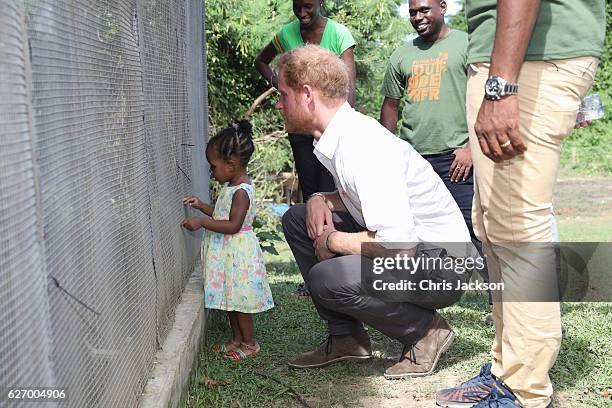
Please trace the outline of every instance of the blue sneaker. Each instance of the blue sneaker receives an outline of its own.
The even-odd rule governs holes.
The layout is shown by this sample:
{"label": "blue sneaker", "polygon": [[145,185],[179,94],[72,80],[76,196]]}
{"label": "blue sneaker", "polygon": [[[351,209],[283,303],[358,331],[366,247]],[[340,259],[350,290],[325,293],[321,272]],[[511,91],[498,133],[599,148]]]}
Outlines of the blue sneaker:
{"label": "blue sneaker", "polygon": [[492,386],[496,382],[496,378],[491,373],[491,363],[487,363],[481,369],[479,374],[471,379],[462,383],[455,387],[441,390],[436,395],[436,402],[439,406],[451,408],[463,408],[472,407],[484,400],[490,395]]}
{"label": "blue sneaker", "polygon": [[[491,391],[488,397],[477,404],[472,407],[474,408],[522,408],[515,394],[508,388],[505,385],[501,380],[496,380],[491,389]],[[552,402],[546,408],[553,408]]]}

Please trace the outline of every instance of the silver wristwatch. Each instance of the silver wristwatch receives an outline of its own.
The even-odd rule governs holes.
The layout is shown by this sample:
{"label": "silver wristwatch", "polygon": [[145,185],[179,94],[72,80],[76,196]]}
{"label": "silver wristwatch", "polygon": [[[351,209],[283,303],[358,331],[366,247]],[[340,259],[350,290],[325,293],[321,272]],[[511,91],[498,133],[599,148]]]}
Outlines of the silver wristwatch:
{"label": "silver wristwatch", "polygon": [[518,92],[518,83],[510,83],[501,77],[497,76],[492,76],[487,79],[485,86],[485,98],[489,100],[499,100],[503,97],[509,95],[516,95]]}

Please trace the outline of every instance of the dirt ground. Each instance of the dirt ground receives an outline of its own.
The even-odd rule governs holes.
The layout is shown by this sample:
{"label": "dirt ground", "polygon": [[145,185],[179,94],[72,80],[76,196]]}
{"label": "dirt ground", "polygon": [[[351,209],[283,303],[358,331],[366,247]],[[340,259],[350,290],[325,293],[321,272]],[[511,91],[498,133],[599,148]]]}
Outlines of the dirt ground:
{"label": "dirt ground", "polygon": [[608,178],[590,178],[565,178],[559,179],[556,185],[554,193],[554,199],[555,212],[560,215],[567,215],[591,217],[596,216],[612,216],[609,211],[612,207],[612,177]]}

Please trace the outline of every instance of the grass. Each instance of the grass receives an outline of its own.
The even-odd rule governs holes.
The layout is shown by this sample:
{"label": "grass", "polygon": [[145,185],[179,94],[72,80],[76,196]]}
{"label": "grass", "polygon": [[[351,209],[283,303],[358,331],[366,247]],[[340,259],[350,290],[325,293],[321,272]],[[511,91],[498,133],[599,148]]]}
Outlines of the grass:
{"label": "grass", "polygon": [[[274,310],[255,316],[257,336],[263,351],[254,359],[235,364],[209,352],[211,344],[230,338],[230,331],[223,313],[213,311],[210,315],[204,352],[199,356],[198,367],[191,379],[190,389],[186,397],[185,408],[206,407],[297,407],[302,406],[288,388],[258,373],[263,373],[282,381],[304,396],[313,407],[391,406],[414,407],[434,406],[432,399],[436,389],[456,383],[476,371],[487,360],[494,333],[492,328],[482,323],[487,310],[486,297],[478,294],[467,295],[457,304],[441,312],[458,334],[452,348],[442,358],[434,375],[420,379],[401,381],[386,381],[380,376],[399,354],[401,346],[370,328],[375,358],[364,364],[348,363],[315,370],[290,370],[285,363],[300,353],[318,346],[326,337],[326,329],[309,300],[293,298],[290,293],[302,279],[287,247],[280,247],[280,255],[267,257],[268,272],[276,304]],[[612,303],[564,303],[563,319],[567,334],[551,376],[555,389],[556,407],[587,408],[611,406],[610,398],[601,395],[612,391]],[[562,241],[612,242],[612,218],[610,214],[609,181],[601,178],[579,178],[559,184],[555,205],[559,229]],[[229,385],[207,386],[198,383],[203,378],[214,380],[229,380]]]}
{"label": "grass", "polygon": [[[381,381],[381,374],[399,353],[400,345],[370,328],[376,358],[364,363],[346,363],[315,370],[291,370],[285,363],[300,353],[315,347],[326,337],[326,329],[309,300],[292,297],[290,293],[302,279],[287,247],[283,245],[280,255],[268,257],[268,272],[277,307],[255,317],[255,327],[262,351],[256,358],[236,364],[210,352],[210,346],[231,336],[224,314],[215,310],[210,314],[205,347],[199,358],[197,370],[192,377],[185,403],[185,408],[206,407],[297,407],[301,405],[288,388],[258,373],[263,373],[282,381],[304,396],[312,407],[346,407],[359,406],[369,399],[396,398],[399,390],[407,402],[401,406],[414,407],[434,406],[433,394],[440,385],[447,385],[476,371],[488,358],[488,352],[493,336],[493,329],[483,323],[487,308],[485,295],[470,294],[457,304],[441,312],[457,332],[457,337],[452,349],[443,356],[434,376],[406,381]],[[568,332],[556,364],[551,373],[557,396],[557,407],[608,407],[611,401],[601,396],[612,385],[612,307],[608,304],[564,304],[564,322]],[[203,378],[229,381],[228,385],[208,386],[198,383]],[[571,226],[560,231],[573,231]]]}
{"label": "grass", "polygon": [[561,219],[559,222],[559,232],[564,241],[571,242],[608,242],[612,241],[612,217],[606,218],[589,218],[583,219],[577,218]]}

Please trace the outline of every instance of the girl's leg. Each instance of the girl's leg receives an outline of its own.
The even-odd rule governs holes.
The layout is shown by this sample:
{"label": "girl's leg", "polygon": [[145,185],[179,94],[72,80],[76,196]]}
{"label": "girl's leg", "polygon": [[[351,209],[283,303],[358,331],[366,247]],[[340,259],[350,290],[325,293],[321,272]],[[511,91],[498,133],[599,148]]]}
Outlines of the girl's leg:
{"label": "girl's leg", "polygon": [[229,311],[228,313],[230,324],[232,331],[233,335],[232,342],[235,346],[239,346],[244,340],[241,331],[241,327],[238,314],[239,315],[243,313]]}
{"label": "girl's leg", "polygon": [[256,343],[253,332],[253,328],[252,315],[247,313],[236,312],[237,318],[238,323],[242,339],[242,342],[247,344],[253,347]]}
{"label": "girl's leg", "polygon": [[228,312],[228,316],[233,335],[231,340],[221,343],[213,345],[212,351],[216,353],[225,353],[233,351],[237,349],[241,344],[243,340],[242,338],[238,320],[237,312]]}
{"label": "girl's leg", "polygon": [[260,347],[253,335],[253,323],[251,314],[245,313],[235,312],[241,335],[242,341],[240,345],[237,349],[226,354],[226,358],[236,361],[238,361],[244,358],[255,356],[260,351]]}

